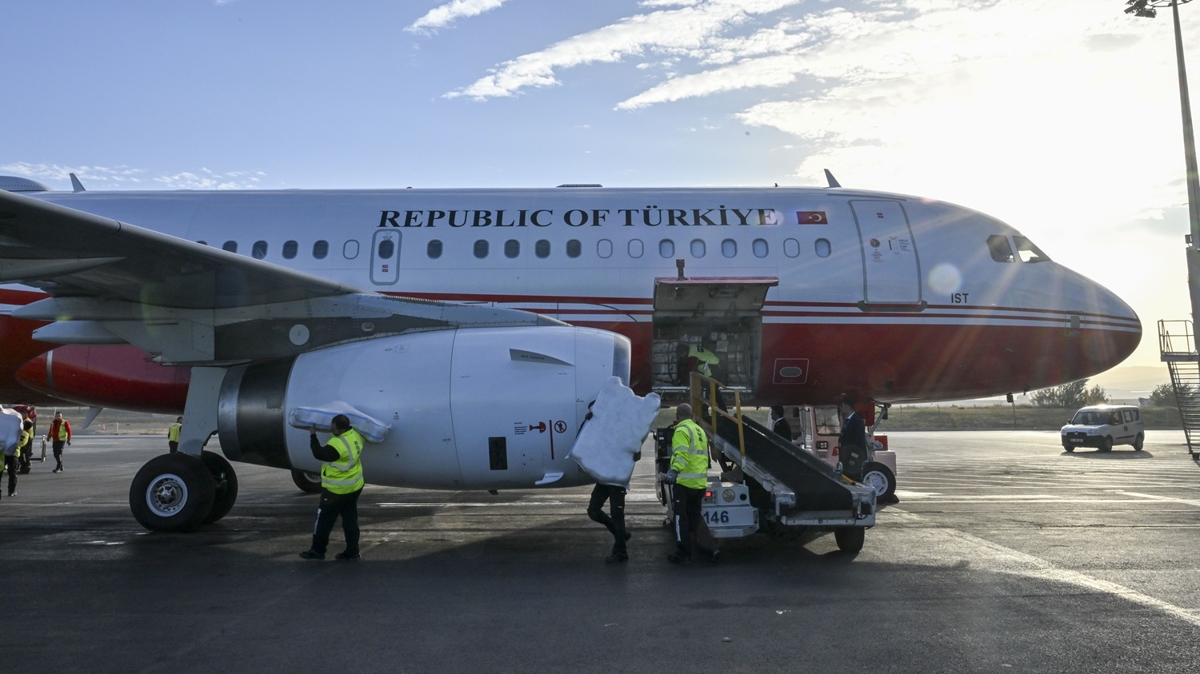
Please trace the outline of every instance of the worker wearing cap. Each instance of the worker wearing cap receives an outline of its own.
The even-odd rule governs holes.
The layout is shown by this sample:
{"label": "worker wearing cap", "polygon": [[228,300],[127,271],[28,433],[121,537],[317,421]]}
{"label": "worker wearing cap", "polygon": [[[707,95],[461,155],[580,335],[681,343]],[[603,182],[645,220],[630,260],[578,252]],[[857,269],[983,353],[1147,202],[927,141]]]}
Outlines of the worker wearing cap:
{"label": "worker wearing cap", "polygon": [[352,428],[348,416],[339,414],[333,417],[331,424],[333,435],[327,444],[322,446],[316,435],[316,428],[310,428],[310,448],[315,458],[325,462],[321,472],[322,490],[311,548],[299,554],[306,559],[324,559],[332,528],[340,514],[346,541],[346,550],[336,555],[337,560],[351,561],[360,559],[357,502],[365,483],[360,459],[364,443],[363,437]]}
{"label": "worker wearing cap", "polygon": [[677,407],[675,429],[672,436],[672,460],[665,481],[672,486],[672,506],[677,547],[677,551],[667,556],[668,561],[674,564],[688,564],[692,560],[693,548],[700,548],[710,561],[716,562],[719,550],[702,548],[697,536],[704,525],[701,510],[707,483],[707,472],[709,464],[708,440],[705,431],[692,419],[693,411],[690,405],[685,403]]}

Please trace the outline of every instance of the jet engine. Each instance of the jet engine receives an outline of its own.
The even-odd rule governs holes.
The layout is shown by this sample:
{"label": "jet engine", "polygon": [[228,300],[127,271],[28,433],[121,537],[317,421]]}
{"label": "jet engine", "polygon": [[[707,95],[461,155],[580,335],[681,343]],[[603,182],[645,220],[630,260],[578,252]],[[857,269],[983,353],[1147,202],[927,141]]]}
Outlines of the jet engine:
{"label": "jet engine", "polygon": [[532,487],[536,485],[570,486],[591,481],[567,456],[592,401],[606,380],[614,375],[629,384],[630,340],[610,332],[567,326],[540,326],[441,330],[346,343],[305,353],[295,358],[233,367],[223,380],[219,398],[218,427],[222,451],[232,460],[316,473],[321,465],[311,454],[308,429],[288,425],[289,412],[298,409],[353,410],[384,425],[386,432],[379,442],[366,445],[362,458],[366,480],[371,484],[442,489]]}

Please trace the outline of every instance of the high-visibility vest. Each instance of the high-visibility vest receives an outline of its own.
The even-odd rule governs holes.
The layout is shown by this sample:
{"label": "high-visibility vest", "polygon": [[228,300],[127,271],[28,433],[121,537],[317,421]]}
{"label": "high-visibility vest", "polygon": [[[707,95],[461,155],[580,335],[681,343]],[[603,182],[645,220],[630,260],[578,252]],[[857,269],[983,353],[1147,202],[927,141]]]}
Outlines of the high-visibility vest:
{"label": "high-visibility vest", "polygon": [[16,450],[14,456],[20,457],[22,448],[31,442],[32,438],[32,432],[23,428],[20,431],[19,443]]}
{"label": "high-visibility vest", "polygon": [[52,423],[51,436],[52,439],[66,442],[70,437],[69,427],[66,421],[57,419]]}
{"label": "high-visibility vest", "polygon": [[363,488],[365,484],[360,459],[364,441],[361,435],[354,429],[350,429],[339,435],[332,436],[327,445],[339,452],[339,459],[324,464],[322,470],[322,487],[333,493],[340,494],[348,494]]}
{"label": "high-visibility vest", "polygon": [[697,358],[697,363],[696,370],[702,374],[711,377],[712,373],[711,366],[716,365],[720,362],[719,359],[713,352],[696,345],[691,345],[688,354],[688,358]]}
{"label": "high-visibility vest", "polygon": [[170,425],[168,431],[167,437],[170,442],[178,442],[179,440],[181,429],[181,424],[177,422]]}
{"label": "high-visibility vest", "polygon": [[672,438],[673,455],[670,468],[679,472],[675,483],[694,489],[705,489],[707,485],[707,473],[709,462],[708,441],[704,430],[691,419],[685,419],[676,425]]}

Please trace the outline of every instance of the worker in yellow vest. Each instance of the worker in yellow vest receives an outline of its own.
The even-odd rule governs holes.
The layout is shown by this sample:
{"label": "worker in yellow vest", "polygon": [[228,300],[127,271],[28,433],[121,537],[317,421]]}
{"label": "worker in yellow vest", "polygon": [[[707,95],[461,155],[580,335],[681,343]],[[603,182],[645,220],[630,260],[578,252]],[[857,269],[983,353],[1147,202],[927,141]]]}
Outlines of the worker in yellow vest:
{"label": "worker in yellow vest", "polygon": [[364,439],[351,425],[347,415],[339,414],[332,418],[331,427],[333,434],[328,444],[322,446],[317,437],[315,428],[310,428],[310,447],[315,459],[325,462],[321,472],[322,484],[321,498],[310,549],[300,553],[301,558],[317,560],[324,559],[333,526],[340,514],[347,548],[335,556],[338,560],[351,561],[360,559],[357,502],[365,484],[361,462]]}
{"label": "worker in yellow vest", "polygon": [[56,468],[51,472],[58,473],[63,472],[64,468],[62,458],[64,447],[70,445],[72,435],[70,425],[63,417],[62,412],[56,412],[54,419],[51,424],[47,437],[51,441],[52,445],[53,455],[57,463]]}
{"label": "worker in yellow vest", "polygon": [[8,473],[8,496],[12,497],[16,495],[17,476],[22,452],[28,452],[31,445],[33,422],[25,418],[21,423],[18,442],[11,455],[5,453],[4,466]]}
{"label": "worker in yellow vest", "polygon": [[672,486],[672,505],[677,551],[667,556],[668,561],[675,564],[689,564],[695,547],[710,561],[716,563],[719,553],[719,549],[703,547],[699,538],[704,523],[702,517],[702,504],[707,486],[707,473],[709,465],[708,439],[706,433],[693,419],[693,410],[689,404],[684,403],[677,406],[675,427],[672,437],[672,460],[665,481]]}
{"label": "worker in yellow vest", "polygon": [[169,450],[170,453],[176,453],[178,449],[182,425],[182,417],[177,417],[176,421],[169,426],[167,434]]}
{"label": "worker in yellow vest", "polygon": [[706,336],[699,344],[693,344],[689,347],[688,358],[689,365],[693,371],[696,371],[705,376],[714,377],[714,372],[713,368],[720,364],[720,358],[710,349],[709,340]]}

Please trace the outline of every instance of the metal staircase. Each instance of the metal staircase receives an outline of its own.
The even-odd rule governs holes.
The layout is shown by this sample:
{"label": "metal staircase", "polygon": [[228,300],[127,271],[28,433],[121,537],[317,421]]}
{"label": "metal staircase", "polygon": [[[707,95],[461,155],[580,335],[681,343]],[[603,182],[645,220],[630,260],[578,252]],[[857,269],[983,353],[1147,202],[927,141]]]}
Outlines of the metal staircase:
{"label": "metal staircase", "polygon": [[1159,320],[1158,325],[1161,361],[1168,364],[1172,384],[1187,442],[1189,455],[1194,459],[1200,459],[1200,453],[1197,449],[1200,444],[1200,355],[1197,351],[1192,321],[1179,320],[1173,321]]}

